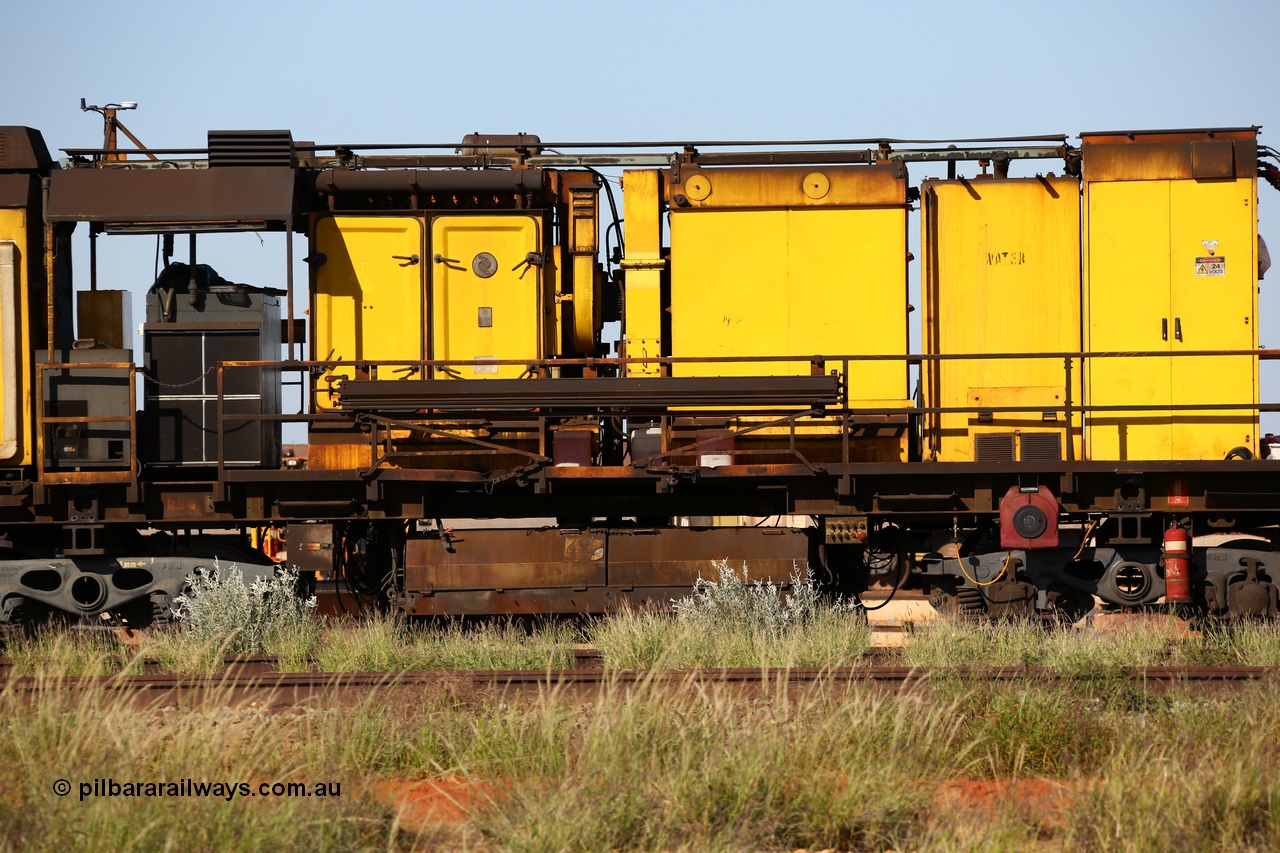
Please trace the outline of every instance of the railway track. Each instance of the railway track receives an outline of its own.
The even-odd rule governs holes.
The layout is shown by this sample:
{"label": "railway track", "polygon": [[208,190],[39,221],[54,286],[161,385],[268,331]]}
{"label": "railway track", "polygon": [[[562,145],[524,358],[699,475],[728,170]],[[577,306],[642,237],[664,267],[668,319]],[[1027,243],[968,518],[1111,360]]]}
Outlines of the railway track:
{"label": "railway track", "polygon": [[592,696],[603,690],[624,694],[639,689],[674,689],[720,685],[752,694],[784,687],[790,690],[814,687],[875,688],[898,692],[929,688],[940,683],[1022,683],[1047,686],[1084,686],[1102,681],[1120,681],[1156,693],[1179,689],[1197,692],[1229,690],[1280,679],[1280,667],[1212,667],[1156,666],[1100,673],[1067,673],[1039,667],[1000,667],[925,669],[899,666],[873,666],[830,669],[807,668],[773,669],[608,670],[597,668],[543,671],[422,671],[342,673],[283,673],[262,671],[262,660],[249,667],[233,666],[221,673],[200,675],[159,674],[64,677],[0,676],[0,690],[36,695],[50,691],[71,691],[87,695],[112,695],[141,707],[237,706],[250,705],[282,706],[357,703],[375,690],[393,689],[490,690],[536,694],[554,689]]}

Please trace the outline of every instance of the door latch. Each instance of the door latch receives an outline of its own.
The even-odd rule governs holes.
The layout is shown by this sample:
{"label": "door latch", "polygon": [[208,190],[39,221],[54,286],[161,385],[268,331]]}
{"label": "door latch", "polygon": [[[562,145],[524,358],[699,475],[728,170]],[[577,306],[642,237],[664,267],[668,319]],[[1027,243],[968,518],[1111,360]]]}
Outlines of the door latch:
{"label": "door latch", "polygon": [[544,258],[542,253],[538,252],[528,252],[523,260],[512,267],[512,272],[516,271],[525,266],[535,266],[541,268],[544,263]]}

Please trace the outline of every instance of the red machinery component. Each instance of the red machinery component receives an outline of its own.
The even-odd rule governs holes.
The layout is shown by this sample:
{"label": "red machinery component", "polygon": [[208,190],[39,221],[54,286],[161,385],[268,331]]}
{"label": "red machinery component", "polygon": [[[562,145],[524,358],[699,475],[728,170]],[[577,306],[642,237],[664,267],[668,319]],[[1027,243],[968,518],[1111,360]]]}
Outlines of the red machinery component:
{"label": "red machinery component", "polygon": [[272,524],[262,534],[261,552],[274,562],[278,562],[286,557],[286,548],[284,531]]}
{"label": "red machinery component", "polygon": [[1191,602],[1191,583],[1190,544],[1187,532],[1179,526],[1172,526],[1164,532],[1164,556],[1166,589],[1165,598],[1167,604],[1182,604]]}
{"label": "red machinery component", "polygon": [[1001,499],[1000,514],[1001,548],[1022,550],[1056,548],[1059,544],[1058,522],[1059,510],[1057,499],[1047,487],[1018,487],[1014,486]]}

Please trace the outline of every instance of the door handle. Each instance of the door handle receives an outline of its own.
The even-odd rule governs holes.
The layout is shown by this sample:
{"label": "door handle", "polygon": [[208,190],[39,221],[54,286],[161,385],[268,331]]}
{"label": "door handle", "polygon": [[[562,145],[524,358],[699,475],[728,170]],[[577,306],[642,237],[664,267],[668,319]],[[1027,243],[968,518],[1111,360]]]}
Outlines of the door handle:
{"label": "door handle", "polygon": [[413,254],[407,256],[393,255],[392,258],[396,260],[405,261],[401,266],[417,265],[420,261],[420,258],[418,254]]}
{"label": "door handle", "polygon": [[1162,340],[1167,341],[1168,339],[1168,318],[1162,318]]}
{"label": "door handle", "polygon": [[1176,340],[1181,341],[1183,340],[1182,332],[1181,327],[1180,318],[1175,318],[1175,336]]}
{"label": "door handle", "polygon": [[544,257],[542,253],[538,252],[527,252],[524,259],[511,268],[513,272],[521,269],[521,267],[534,266],[541,268],[544,263]]}

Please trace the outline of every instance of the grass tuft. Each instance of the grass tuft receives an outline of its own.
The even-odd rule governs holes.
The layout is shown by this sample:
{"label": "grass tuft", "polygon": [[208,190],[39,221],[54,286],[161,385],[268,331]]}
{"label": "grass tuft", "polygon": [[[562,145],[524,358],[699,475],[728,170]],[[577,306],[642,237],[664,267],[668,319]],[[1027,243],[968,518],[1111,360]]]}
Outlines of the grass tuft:
{"label": "grass tuft", "polygon": [[802,578],[797,570],[791,577],[791,589],[784,594],[771,580],[750,580],[745,565],[741,575],[722,560],[712,564],[720,579],[715,581],[699,578],[691,595],[673,602],[673,614],[628,608],[595,622],[588,630],[589,640],[601,649],[606,667],[618,669],[661,667],[835,667],[856,665],[870,648],[870,628],[851,604],[823,600],[809,571]]}

